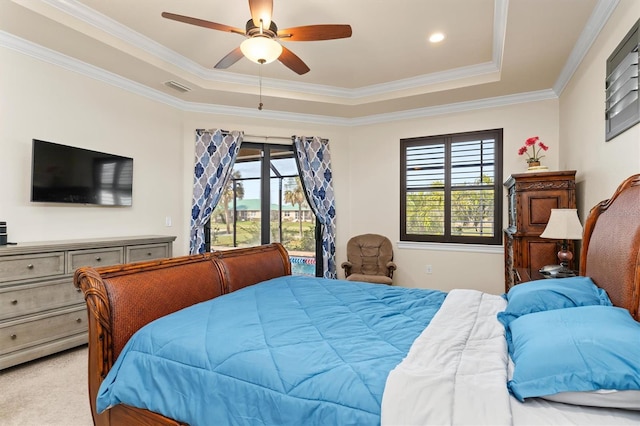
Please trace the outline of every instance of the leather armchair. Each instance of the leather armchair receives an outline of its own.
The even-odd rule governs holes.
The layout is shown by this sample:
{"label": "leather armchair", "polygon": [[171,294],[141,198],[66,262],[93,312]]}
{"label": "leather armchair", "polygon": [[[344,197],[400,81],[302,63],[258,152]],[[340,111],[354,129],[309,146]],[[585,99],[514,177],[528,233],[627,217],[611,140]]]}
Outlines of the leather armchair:
{"label": "leather armchair", "polygon": [[344,270],[346,279],[350,281],[359,281],[392,285],[393,273],[397,267],[393,260],[393,253],[392,244],[389,239],[381,235],[375,234],[363,234],[352,238],[348,241],[347,248],[347,261],[343,262],[341,266]]}

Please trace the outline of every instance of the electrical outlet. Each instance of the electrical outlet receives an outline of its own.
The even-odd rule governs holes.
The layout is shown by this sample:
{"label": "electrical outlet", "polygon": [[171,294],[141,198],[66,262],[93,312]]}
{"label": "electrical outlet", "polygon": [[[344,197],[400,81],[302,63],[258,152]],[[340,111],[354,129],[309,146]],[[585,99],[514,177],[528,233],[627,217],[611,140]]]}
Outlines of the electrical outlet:
{"label": "electrical outlet", "polygon": [[432,265],[426,265],[426,273],[428,274],[432,274]]}

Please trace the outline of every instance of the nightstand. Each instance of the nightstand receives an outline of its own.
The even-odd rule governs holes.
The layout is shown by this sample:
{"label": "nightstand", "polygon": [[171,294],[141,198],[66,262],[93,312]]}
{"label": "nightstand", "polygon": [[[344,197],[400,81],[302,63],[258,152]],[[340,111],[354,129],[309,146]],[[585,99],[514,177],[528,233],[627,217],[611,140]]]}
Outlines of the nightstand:
{"label": "nightstand", "polygon": [[578,272],[573,270],[571,274],[560,274],[553,277],[547,276],[541,273],[537,270],[532,270],[528,268],[515,268],[515,277],[516,281],[515,284],[519,284],[524,283],[530,281],[543,279],[548,278],[567,278],[571,277],[578,276]]}
{"label": "nightstand", "polygon": [[522,268],[515,268],[515,284],[519,284],[534,280],[545,279],[545,277],[537,270],[533,270],[533,271],[528,268],[520,267]]}
{"label": "nightstand", "polygon": [[[504,231],[505,271],[505,291],[517,283],[516,270],[522,268],[534,270],[538,270],[544,266],[556,263],[557,259],[558,246],[562,241],[539,237],[545,229],[552,209],[576,209],[575,182],[575,170],[563,171],[524,173],[511,175],[504,184],[507,193],[508,211],[508,226]],[[569,241],[569,250],[573,252],[573,241]]]}

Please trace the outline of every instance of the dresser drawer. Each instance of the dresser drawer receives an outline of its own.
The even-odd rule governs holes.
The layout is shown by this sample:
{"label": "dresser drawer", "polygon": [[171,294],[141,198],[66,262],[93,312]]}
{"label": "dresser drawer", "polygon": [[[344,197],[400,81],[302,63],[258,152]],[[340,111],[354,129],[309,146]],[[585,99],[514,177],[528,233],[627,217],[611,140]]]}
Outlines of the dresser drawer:
{"label": "dresser drawer", "polygon": [[128,263],[149,260],[165,258],[170,257],[169,245],[165,243],[161,244],[153,244],[134,246],[126,246],[126,258]]}
{"label": "dresser drawer", "polygon": [[77,305],[83,303],[84,299],[81,290],[74,287],[73,282],[71,278],[62,278],[40,283],[21,285],[0,288],[0,319],[12,318],[36,312],[40,312],[71,305]]}
{"label": "dresser drawer", "polygon": [[87,266],[94,267],[109,266],[124,263],[123,247],[113,247],[115,248],[91,249],[87,250],[69,251],[67,264],[68,266],[67,273],[73,273],[78,268]]}
{"label": "dresser drawer", "polygon": [[52,252],[52,253],[6,256],[0,257],[0,282],[45,277],[50,277],[64,274],[64,252]]}
{"label": "dresser drawer", "polygon": [[86,306],[78,306],[70,308],[51,312],[19,320],[10,321],[0,324],[0,355],[20,350],[69,336],[86,332],[88,328],[87,321]]}

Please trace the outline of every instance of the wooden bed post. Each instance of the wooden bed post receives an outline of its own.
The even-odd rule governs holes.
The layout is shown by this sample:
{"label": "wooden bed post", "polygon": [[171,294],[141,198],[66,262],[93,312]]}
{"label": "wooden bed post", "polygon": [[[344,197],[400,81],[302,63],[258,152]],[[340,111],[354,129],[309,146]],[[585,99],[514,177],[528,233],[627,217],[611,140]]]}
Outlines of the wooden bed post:
{"label": "wooden bed post", "polygon": [[74,284],[83,291],[87,305],[89,329],[89,338],[93,340],[89,342],[88,366],[89,379],[88,384],[88,390],[92,414],[95,425],[110,425],[109,410],[101,415],[96,412],[95,399],[100,385],[113,363],[113,358],[110,323],[110,307],[104,285],[100,276],[93,268],[81,268],[74,273]]}

